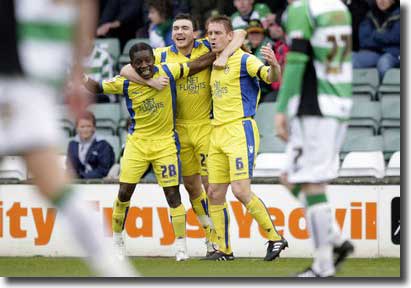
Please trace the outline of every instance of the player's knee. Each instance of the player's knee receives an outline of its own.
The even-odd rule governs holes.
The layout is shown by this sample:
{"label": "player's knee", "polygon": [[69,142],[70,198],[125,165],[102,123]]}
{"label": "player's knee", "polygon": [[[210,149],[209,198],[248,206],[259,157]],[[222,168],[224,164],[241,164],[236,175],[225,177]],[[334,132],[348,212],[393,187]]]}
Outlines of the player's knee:
{"label": "player's knee", "polygon": [[168,202],[169,207],[174,208],[179,207],[177,206],[181,205],[181,200],[180,193],[177,185],[172,187],[165,187],[164,190],[167,202]]}

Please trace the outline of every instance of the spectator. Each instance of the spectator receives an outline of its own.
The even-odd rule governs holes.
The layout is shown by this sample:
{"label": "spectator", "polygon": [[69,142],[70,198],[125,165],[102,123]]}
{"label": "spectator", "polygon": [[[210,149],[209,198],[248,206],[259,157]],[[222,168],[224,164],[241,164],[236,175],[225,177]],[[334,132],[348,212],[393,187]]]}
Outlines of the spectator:
{"label": "spectator", "polygon": [[148,2],[149,12],[148,17],[151,22],[149,29],[149,33],[150,45],[153,48],[163,47],[168,46],[173,44],[172,37],[171,38],[172,30],[172,24],[173,20],[172,18],[173,8],[170,0],[150,0]]}
{"label": "spectator", "polygon": [[200,1],[196,0],[191,0],[190,7],[191,5],[191,14],[198,27],[201,31],[205,31],[205,24],[207,19],[212,16],[225,14],[224,9],[225,1],[221,0],[204,0]]}
{"label": "spectator", "polygon": [[[96,45],[94,45],[91,50],[87,57],[83,62],[84,69],[87,76],[98,82],[104,79],[111,79],[114,75],[114,63],[112,58],[110,54],[104,49]],[[118,97],[115,95],[109,94],[111,95],[99,95],[96,99],[98,103],[113,102],[118,102]]]}
{"label": "spectator", "polygon": [[[270,37],[272,41],[274,41],[273,47],[277,61],[281,67],[281,71],[284,71],[286,55],[289,49],[286,43],[285,38],[285,34],[281,26],[275,20],[269,24],[268,28],[268,32]],[[277,96],[280,86],[281,81],[276,81],[271,84],[272,90],[274,91],[264,97],[261,101],[276,101]]]}
{"label": "spectator", "polygon": [[251,19],[257,19],[261,21],[261,22],[265,22],[267,16],[271,15],[271,12],[268,6],[265,4],[257,3],[259,4],[254,4],[254,0],[234,0],[234,5],[238,11],[231,15],[231,21],[234,29],[246,29]]}
{"label": "spectator", "polygon": [[[260,20],[256,19],[249,20],[249,24],[246,30],[247,32],[247,48],[257,57],[262,61],[265,62],[263,55],[261,53],[261,48],[265,46],[269,43],[272,48],[272,42],[269,37],[265,36],[265,31]],[[272,90],[271,86],[263,81],[260,81],[261,95],[261,102],[266,94],[270,93]]]}
{"label": "spectator", "polygon": [[375,0],[371,6],[371,10],[367,15],[365,19],[361,22],[359,30],[359,39],[360,51],[353,53],[353,68],[360,68],[377,67],[381,80],[386,71],[391,68],[400,66],[400,9],[399,1],[395,0]]}
{"label": "spectator", "polygon": [[359,49],[359,27],[360,23],[365,17],[369,10],[369,3],[368,5],[369,0],[343,0],[343,1],[349,9],[351,13],[352,19],[352,51],[358,51]]}
{"label": "spectator", "polygon": [[107,0],[100,19],[96,33],[98,37],[111,37],[118,38],[122,49],[128,40],[136,37],[136,32],[140,27],[144,25],[143,18],[143,1],[137,0]]}
{"label": "spectator", "polygon": [[94,115],[92,112],[86,111],[77,118],[76,125],[77,136],[69,143],[67,155],[67,165],[72,171],[75,177],[84,179],[99,178],[105,177],[108,173],[115,161],[115,157],[113,149],[107,141],[100,139],[96,134],[96,120]]}

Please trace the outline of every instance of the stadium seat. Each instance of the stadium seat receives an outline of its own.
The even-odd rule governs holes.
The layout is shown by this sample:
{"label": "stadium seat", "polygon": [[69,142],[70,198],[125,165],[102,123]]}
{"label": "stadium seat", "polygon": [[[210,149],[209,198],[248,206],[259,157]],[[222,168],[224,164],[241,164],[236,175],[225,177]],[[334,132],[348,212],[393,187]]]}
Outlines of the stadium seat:
{"label": "stadium seat", "polygon": [[340,177],[364,177],[369,176],[379,178],[383,178],[385,174],[385,165],[383,153],[380,151],[371,151],[369,152],[351,152],[344,158],[339,174]]}
{"label": "stadium seat", "polygon": [[347,133],[344,142],[342,146],[340,155],[343,160],[349,152],[370,152],[379,151],[383,152],[383,140],[381,135],[373,136],[365,136],[359,137],[356,135]]}
{"label": "stadium seat", "polygon": [[285,151],[285,143],[281,140],[275,135],[274,118],[276,110],[276,102],[267,102],[259,105],[255,118],[257,123],[260,135],[260,146],[259,153],[281,153]]}
{"label": "stadium seat", "polygon": [[16,156],[5,156],[0,159],[0,179],[21,180],[19,181],[27,180],[27,168],[24,161],[22,157]]}
{"label": "stadium seat", "polygon": [[393,153],[400,151],[401,141],[400,139],[401,135],[400,128],[387,128],[382,130],[383,142],[383,150],[385,159],[388,161]]}
{"label": "stadium seat", "polygon": [[150,45],[150,40],[147,38],[134,38],[136,39],[131,39],[127,41],[122,52],[122,54],[119,59],[119,64],[120,68],[130,62],[129,51],[133,45],[142,42]]}
{"label": "stadium seat", "polygon": [[104,178],[109,179],[119,179],[120,169],[120,164],[116,163],[110,168],[110,169],[106,177]]}
{"label": "stadium seat", "polygon": [[377,101],[372,101],[363,97],[353,97],[353,107],[351,113],[351,117],[349,121],[349,126],[356,127],[367,127],[374,130],[374,134],[378,134],[379,125],[381,118],[381,104]]}
{"label": "stadium seat", "polygon": [[96,45],[108,51],[113,58],[116,63],[120,55],[120,43],[119,39],[115,38],[96,38],[95,41]]}
{"label": "stadium seat", "polygon": [[353,94],[356,96],[366,96],[370,99],[376,99],[376,95],[379,84],[379,77],[377,69],[374,68],[370,69],[353,69]]}
{"label": "stadium seat", "polygon": [[391,157],[388,164],[385,175],[388,176],[400,176],[400,151],[396,151]]}
{"label": "stadium seat", "polygon": [[121,146],[120,145],[120,141],[118,136],[108,135],[102,135],[101,138],[106,140],[113,148],[115,155],[115,161],[116,163],[119,158]]}
{"label": "stadium seat", "polygon": [[[111,131],[111,135],[115,135],[119,121],[121,117],[120,106],[118,103],[106,103],[102,104],[96,104],[90,105],[89,110],[93,112],[96,118],[96,127],[99,129],[105,129]],[[103,134],[109,134],[108,132]]]}
{"label": "stadium seat", "polygon": [[378,95],[379,99],[382,99],[385,95],[386,94],[400,94],[400,69],[396,68],[387,71],[384,76],[381,84],[378,90]]}
{"label": "stadium seat", "polygon": [[253,175],[255,177],[279,177],[286,161],[286,153],[262,153],[257,156],[255,169]]}
{"label": "stadium seat", "polygon": [[399,128],[400,126],[400,119],[401,117],[400,112],[401,108],[400,97],[383,97],[381,100],[382,113],[382,117],[380,125],[382,129],[387,128],[394,127]]}

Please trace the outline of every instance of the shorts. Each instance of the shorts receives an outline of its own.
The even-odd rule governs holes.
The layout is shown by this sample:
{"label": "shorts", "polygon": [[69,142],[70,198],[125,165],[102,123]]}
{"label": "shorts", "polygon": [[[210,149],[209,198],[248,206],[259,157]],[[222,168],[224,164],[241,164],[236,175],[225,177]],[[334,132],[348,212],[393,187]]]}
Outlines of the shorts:
{"label": "shorts", "polygon": [[18,155],[31,150],[39,148],[58,147],[61,134],[58,123],[58,114],[55,105],[56,90],[46,85],[19,78],[0,78],[0,154],[5,155]]}
{"label": "shorts", "polygon": [[152,165],[155,175],[160,186],[164,187],[179,186],[180,170],[179,145],[177,136],[166,139],[155,140],[139,139],[136,134],[132,135],[128,134],[124,154],[121,160],[120,174],[119,181],[123,183],[137,184],[148,168],[150,164]]}
{"label": "shorts", "polygon": [[260,141],[259,134],[256,122],[252,118],[239,120],[220,126],[214,126],[211,134],[208,160],[207,162],[209,174],[209,183],[230,183],[237,180],[251,179],[253,175],[253,171]]}
{"label": "shorts", "polygon": [[290,132],[289,139],[286,150],[286,166],[285,171],[288,175],[288,181],[291,183],[324,183],[338,177],[339,157],[339,152],[344,139],[347,127],[346,123],[333,118],[327,118],[316,116],[305,116],[293,118],[290,122]]}
{"label": "shorts", "polygon": [[208,153],[210,137],[212,127],[209,119],[205,120],[205,121],[187,124],[185,123],[177,123],[176,128],[180,140],[181,150],[180,155],[182,166],[182,176],[189,176],[199,174],[202,176],[208,176],[206,161],[207,162]]}

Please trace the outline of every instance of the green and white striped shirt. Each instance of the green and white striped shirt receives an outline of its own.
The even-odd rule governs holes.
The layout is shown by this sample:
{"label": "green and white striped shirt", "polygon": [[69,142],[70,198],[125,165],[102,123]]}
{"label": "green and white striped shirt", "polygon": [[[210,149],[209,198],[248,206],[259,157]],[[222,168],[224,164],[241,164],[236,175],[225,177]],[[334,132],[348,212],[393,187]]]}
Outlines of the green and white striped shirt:
{"label": "green and white striped shirt", "polygon": [[[322,115],[326,117],[335,117],[343,120],[349,118],[352,102],[352,74],[351,51],[351,16],[348,10],[341,0],[301,0],[299,1],[294,1],[288,8],[283,20],[289,43],[296,39],[303,39],[308,40],[312,48],[312,54],[308,56],[312,62],[314,67],[316,82],[318,102],[318,106]],[[289,116],[296,116],[300,104],[301,92],[294,95],[288,95],[289,99],[286,111]]]}

